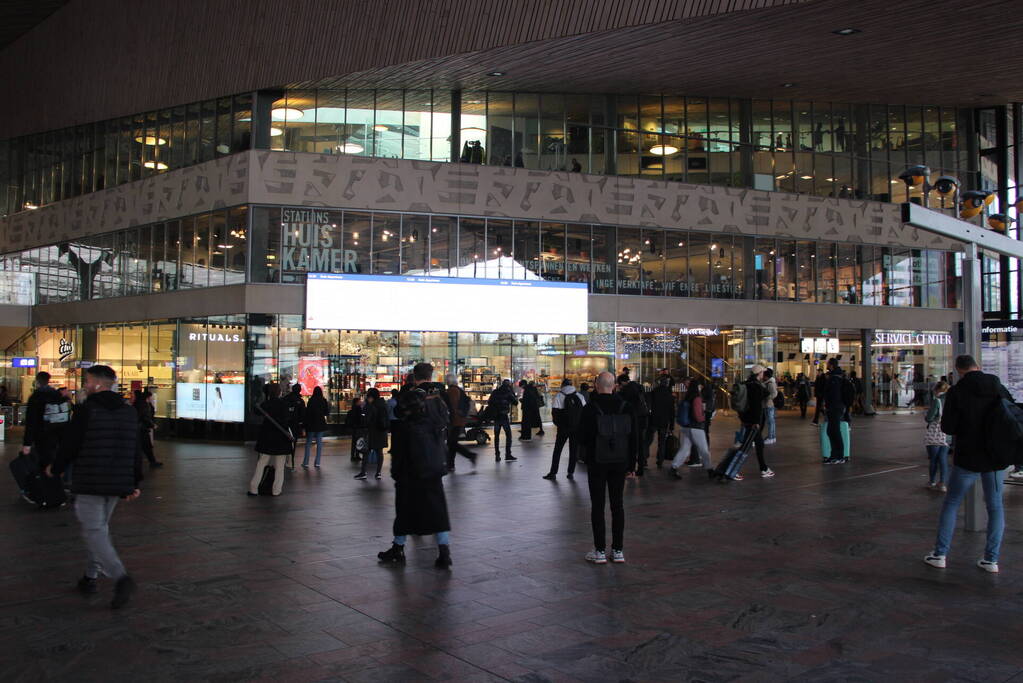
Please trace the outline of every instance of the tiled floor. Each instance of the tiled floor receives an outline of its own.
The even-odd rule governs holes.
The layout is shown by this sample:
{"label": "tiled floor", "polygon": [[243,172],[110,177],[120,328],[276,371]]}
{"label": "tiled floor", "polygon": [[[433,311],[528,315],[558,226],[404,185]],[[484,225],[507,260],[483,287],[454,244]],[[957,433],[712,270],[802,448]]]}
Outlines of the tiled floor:
{"label": "tiled floor", "polygon": [[[214,680],[221,681],[595,680],[930,680],[1023,681],[1023,487],[1006,487],[1007,525],[1001,575],[987,575],[974,567],[984,535],[958,532],[947,571],[931,569],[919,561],[930,545],[941,497],[927,490],[920,416],[875,417],[855,423],[853,463],[839,467],[820,467],[814,427],[784,415],[768,459],[779,476],[762,481],[751,462],[744,483],[713,485],[698,471],[686,471],[685,481],[671,481],[662,470],[627,485],[626,565],[591,566],[581,560],[590,540],[586,479],[544,481],[554,434],[515,447],[519,462],[494,464],[490,449],[482,449],[478,473],[470,474],[465,460],[446,484],[453,525],[453,571],[435,571],[433,539],[411,540],[405,569],[377,567],[375,553],[389,546],[393,491],[389,480],[356,482],[345,444],[333,443],[321,471],[295,471],[280,498],[248,498],[243,494],[255,457],[240,446],[160,442],[159,453],[168,466],[150,475],[141,500],[119,507],[112,524],[122,557],[141,585],[136,603],[119,613],[108,610],[109,581],[94,599],[73,592],[83,557],[72,512],[38,512],[19,500],[9,476],[0,477],[0,681]],[[713,438],[715,455],[720,456],[735,425],[722,418]],[[7,443],[2,460],[9,461],[17,446]]]}

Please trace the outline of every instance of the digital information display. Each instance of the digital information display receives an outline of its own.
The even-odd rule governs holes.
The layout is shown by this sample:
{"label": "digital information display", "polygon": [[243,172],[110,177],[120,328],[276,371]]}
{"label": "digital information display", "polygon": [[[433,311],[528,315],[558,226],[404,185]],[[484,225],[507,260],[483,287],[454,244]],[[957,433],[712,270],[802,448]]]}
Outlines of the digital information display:
{"label": "digital information display", "polygon": [[306,286],[306,327],[312,329],[398,330],[538,334],[585,334],[588,329],[588,293],[586,284],[529,280],[478,279],[417,276],[379,276],[343,274],[309,273]]}
{"label": "digital information display", "polygon": [[36,368],[38,365],[38,358],[34,357],[12,357],[11,362],[11,368]]}
{"label": "digital information display", "polygon": [[244,422],[244,384],[234,384],[177,383],[176,388],[177,418],[181,418],[228,422]]}

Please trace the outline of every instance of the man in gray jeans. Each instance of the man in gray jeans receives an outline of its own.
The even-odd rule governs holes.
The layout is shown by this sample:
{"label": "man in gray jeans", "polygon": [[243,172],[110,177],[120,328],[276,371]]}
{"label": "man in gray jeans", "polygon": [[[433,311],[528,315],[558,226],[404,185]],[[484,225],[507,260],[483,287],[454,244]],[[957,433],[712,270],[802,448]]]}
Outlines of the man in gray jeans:
{"label": "man in gray jeans", "polygon": [[97,579],[102,574],[116,580],[111,608],[117,609],[127,604],[135,590],[135,583],[127,573],[110,539],[109,523],[119,499],[133,500],[140,495],[139,484],[142,479],[142,457],[135,409],[127,404],[112,390],[117,376],[109,366],[97,365],[85,370],[83,389],[88,397],[74,414],[53,465],[45,467],[46,476],[60,476],[69,465],[74,464],[72,490],[75,495],[75,511],[81,526],[88,557],[85,573],[78,583],[78,590],[84,594],[97,593]]}

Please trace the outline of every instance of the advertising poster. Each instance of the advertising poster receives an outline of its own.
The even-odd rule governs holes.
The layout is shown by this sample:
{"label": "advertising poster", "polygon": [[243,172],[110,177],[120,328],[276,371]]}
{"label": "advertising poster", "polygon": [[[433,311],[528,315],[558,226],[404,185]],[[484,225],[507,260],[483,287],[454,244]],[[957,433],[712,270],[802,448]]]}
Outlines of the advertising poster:
{"label": "advertising poster", "polygon": [[176,386],[177,418],[208,420],[226,422],[244,422],[244,385],[232,384],[178,383]]}
{"label": "advertising poster", "polygon": [[311,396],[316,386],[325,386],[327,377],[328,359],[317,357],[299,358],[298,371],[298,381],[302,387],[301,394],[304,396]]}

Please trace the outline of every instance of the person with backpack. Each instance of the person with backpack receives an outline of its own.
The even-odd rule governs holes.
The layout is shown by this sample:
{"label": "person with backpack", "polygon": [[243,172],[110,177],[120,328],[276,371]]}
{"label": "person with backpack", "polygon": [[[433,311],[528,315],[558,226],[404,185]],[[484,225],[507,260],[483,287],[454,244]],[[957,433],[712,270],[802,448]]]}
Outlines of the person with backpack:
{"label": "person with backpack", "polygon": [[351,435],[350,448],[350,458],[352,462],[359,462],[362,458],[359,451],[359,440],[365,437],[365,429],[366,425],[365,414],[365,408],[362,399],[357,396],[353,398],[352,405],[346,415],[345,425]]}
{"label": "person with backpack", "polygon": [[452,565],[450,550],[450,523],[442,478],[447,474],[447,438],[450,419],[442,385],[432,383],[433,367],[430,363],[417,363],[413,369],[413,385],[402,388],[396,413],[398,418],[392,441],[391,475],[395,485],[395,518],[393,524],[393,540],[390,549],[378,553],[379,563],[402,565],[406,562],[404,547],[408,535],[436,535],[439,553],[435,563],[436,568],[446,569]]}
{"label": "person with backpack", "polygon": [[777,400],[780,395],[777,381],[771,368],[767,368],[764,372],[764,385],[766,393],[764,401],[764,419],[767,435],[764,441],[765,445],[771,445],[776,443],[776,418]]}
{"label": "person with backpack", "polygon": [[[764,442],[762,436],[766,391],[763,382],[765,367],[756,363],[751,369],[750,375],[744,383],[738,383],[734,386],[731,398],[732,408],[737,412],[742,428],[742,440],[739,451],[743,453],[752,445],[755,450],[762,478],[774,477],[775,473],[768,467],[764,457]],[[742,480],[742,474],[736,473],[735,480]]]}
{"label": "person with backpack", "polygon": [[591,523],[594,545],[593,550],[586,553],[585,559],[596,564],[606,564],[608,560],[606,550],[605,498],[610,502],[612,525],[611,560],[616,563],[626,562],[623,551],[625,518],[623,501],[625,480],[633,450],[632,430],[634,422],[629,403],[617,393],[612,393],[615,386],[615,377],[607,371],[598,374],[595,383],[595,393],[583,409],[579,429],[587,466],[588,484],[591,502]]}
{"label": "person with backpack", "polygon": [[838,358],[832,358],[827,361],[828,371],[820,382],[814,424],[818,424],[820,413],[825,414],[827,434],[831,447],[831,456],[824,460],[824,464],[841,464],[847,461],[841,423],[850,421],[849,410],[855,397],[853,386],[839,365]]}
{"label": "person with backpack", "polygon": [[514,393],[510,380],[504,379],[489,395],[484,414],[484,419],[490,419],[494,421],[494,435],[495,457],[497,462],[501,462],[500,445],[500,438],[503,429],[506,435],[505,460],[509,462],[517,460],[511,453],[512,440],[510,418],[511,407],[518,404],[518,400]]}
{"label": "person with backpack", "polygon": [[35,388],[27,403],[25,426],[21,453],[27,457],[34,452],[36,472],[53,463],[63,436],[71,419],[71,403],[56,390],[49,386],[50,374],[42,370],[35,375]]}
{"label": "person with backpack", "polygon": [[312,443],[316,444],[314,467],[320,469],[323,441],[323,437],[327,430],[327,419],[330,413],[330,406],[324,396],[322,387],[316,385],[312,395],[309,399],[304,412],[302,423],[306,435],[302,465],[303,469],[308,469]]}
{"label": "person with backpack", "polygon": [[294,434],[288,428],[289,407],[285,400],[280,398],[281,388],[280,384],[272,383],[267,385],[267,400],[257,407],[257,411],[263,418],[256,439],[255,450],[259,457],[247,492],[250,497],[258,495],[265,468],[272,466],[274,478],[272,486],[272,496],[280,496],[284,481],[284,471],[288,455],[294,453]]}
{"label": "person with backpack", "polygon": [[459,454],[466,458],[475,466],[477,457],[475,453],[459,443],[459,439],[464,429],[471,406],[471,400],[467,393],[458,385],[457,378],[453,373],[446,376],[447,385],[445,398],[451,414],[451,423],[448,436],[448,449],[447,462],[448,470],[453,472],[455,468],[455,455]]}
{"label": "person with backpack", "polygon": [[109,524],[118,502],[138,499],[143,478],[137,414],[112,388],[118,379],[113,369],[105,365],[95,365],[85,370],[82,388],[87,397],[76,411],[62,439],[54,462],[44,468],[45,475],[59,477],[69,465],[74,467],[72,490],[75,495],[75,512],[81,526],[89,560],[84,573],[76,586],[82,594],[95,594],[98,589],[98,579],[102,574],[114,580],[115,585],[111,608],[116,609],[126,606],[136,590],[136,584],[125,568],[111,541]]}
{"label": "person with backpack", "polygon": [[367,478],[366,466],[369,461],[375,460],[376,464],[375,478],[380,480],[381,476],[383,454],[388,442],[388,436],[389,422],[386,404],[375,387],[367,390],[364,420],[366,428],[367,450],[366,454],[362,461],[360,471],[354,478],[358,480],[363,480]]}
{"label": "person with backpack", "polygon": [[809,400],[811,395],[811,386],[809,381],[806,377],[804,373],[798,373],[795,383],[795,388],[794,395],[800,409],[801,419],[805,419]]}
{"label": "person with backpack", "polygon": [[925,419],[926,426],[924,440],[930,463],[928,489],[947,492],[948,473],[947,468],[947,457],[949,450],[948,436],[941,430],[940,421],[942,416],[945,397],[948,387],[947,381],[938,381],[933,388],[933,394]]}
{"label": "person with backpack", "polygon": [[565,378],[559,391],[555,396],[552,403],[552,416],[557,432],[550,471],[543,478],[549,480],[555,480],[558,472],[562,451],[567,441],[569,445],[569,458],[567,478],[573,479],[578,457],[578,430],[585,402],[573,386],[571,379]]}
{"label": "person with backpack", "polygon": [[682,478],[678,471],[688,457],[694,447],[699,455],[699,461],[693,463],[689,466],[701,466],[709,472],[713,472],[706,433],[704,429],[705,415],[703,397],[703,386],[695,378],[690,381],[686,392],[678,406],[676,421],[680,429],[680,446],[672,461],[671,470],[672,476],[677,479]]}
{"label": "person with backpack", "polygon": [[674,396],[671,387],[671,375],[664,374],[658,378],[657,384],[650,393],[650,426],[652,430],[656,430],[657,438],[656,467],[660,470],[664,461],[673,455],[666,452],[668,436],[672,434],[676,412]]}
{"label": "person with backpack", "polygon": [[1005,469],[1021,456],[1023,429],[1020,419],[1023,414],[997,376],[983,373],[972,356],[959,355],[954,364],[956,373],[960,378],[946,394],[940,425],[941,431],[953,437],[953,465],[948,481],[948,490],[940,514],[934,550],[923,559],[931,567],[944,568],[956,525],[958,508],[967,492],[981,479],[988,517],[986,545],[983,556],[977,563],[978,568],[991,573],[997,573],[1000,550],[1004,529],[1004,516],[1002,497]]}
{"label": "person with backpack", "polygon": [[618,389],[618,395],[628,403],[633,422],[631,439],[628,477],[640,477],[644,475],[650,442],[648,438],[649,418],[649,406],[647,402],[643,386],[638,382],[632,380],[629,375],[623,372],[617,379]]}

